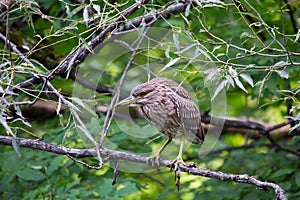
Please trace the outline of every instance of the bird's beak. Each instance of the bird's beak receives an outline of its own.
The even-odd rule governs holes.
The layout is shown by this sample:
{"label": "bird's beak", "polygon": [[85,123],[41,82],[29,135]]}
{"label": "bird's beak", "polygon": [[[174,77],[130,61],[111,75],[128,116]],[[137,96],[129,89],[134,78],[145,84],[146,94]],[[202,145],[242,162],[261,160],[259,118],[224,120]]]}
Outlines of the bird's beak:
{"label": "bird's beak", "polygon": [[134,103],[137,99],[137,98],[133,96],[130,96],[122,100],[116,104],[116,107],[121,106],[132,104],[134,105]]}

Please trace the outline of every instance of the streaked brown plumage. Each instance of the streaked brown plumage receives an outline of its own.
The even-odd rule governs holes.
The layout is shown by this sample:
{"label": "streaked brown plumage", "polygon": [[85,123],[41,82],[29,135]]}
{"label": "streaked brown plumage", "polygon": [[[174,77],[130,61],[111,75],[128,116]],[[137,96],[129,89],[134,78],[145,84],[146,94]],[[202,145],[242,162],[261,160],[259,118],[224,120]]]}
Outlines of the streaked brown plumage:
{"label": "streaked brown plumage", "polygon": [[156,161],[156,163],[159,163],[159,155],[167,145],[171,142],[172,138],[178,138],[182,140],[179,153],[175,163],[182,162],[181,158],[183,147],[184,138],[195,144],[201,144],[204,140],[204,132],[201,125],[200,118],[200,113],[195,103],[194,103],[185,89],[175,82],[166,78],[154,78],[154,79],[139,85],[132,89],[130,96],[117,104],[118,105],[123,105],[130,104],[130,106],[136,106],[143,114],[143,116],[148,122],[162,133],[168,136],[168,140],[153,157]]}

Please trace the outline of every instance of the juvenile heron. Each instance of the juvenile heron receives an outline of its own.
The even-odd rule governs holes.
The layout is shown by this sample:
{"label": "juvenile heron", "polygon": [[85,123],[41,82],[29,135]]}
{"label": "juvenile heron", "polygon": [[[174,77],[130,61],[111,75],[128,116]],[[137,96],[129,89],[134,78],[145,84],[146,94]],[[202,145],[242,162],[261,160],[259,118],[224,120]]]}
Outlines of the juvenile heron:
{"label": "juvenile heron", "polygon": [[166,146],[171,142],[173,138],[178,138],[181,142],[178,157],[171,163],[176,169],[179,163],[183,163],[182,156],[183,147],[185,139],[195,144],[202,144],[204,140],[204,132],[200,120],[200,113],[195,103],[194,103],[185,89],[175,82],[166,78],[154,78],[154,79],[139,85],[132,89],[130,96],[119,102],[116,106],[127,105],[137,107],[143,114],[143,116],[148,122],[162,133],[168,136],[168,140],[163,145],[155,154],[151,156],[149,161],[152,165],[156,164],[159,165],[159,161],[160,155]]}

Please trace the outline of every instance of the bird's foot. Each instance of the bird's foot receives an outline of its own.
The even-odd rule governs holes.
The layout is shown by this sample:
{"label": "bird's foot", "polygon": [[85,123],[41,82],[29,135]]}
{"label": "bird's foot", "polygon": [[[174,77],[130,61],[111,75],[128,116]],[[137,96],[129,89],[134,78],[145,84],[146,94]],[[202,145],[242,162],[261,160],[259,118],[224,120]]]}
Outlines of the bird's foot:
{"label": "bird's foot", "polygon": [[184,161],[182,160],[181,156],[178,156],[175,160],[171,161],[170,166],[170,170],[171,172],[174,167],[174,178],[176,182],[177,189],[178,193],[180,189],[180,183],[181,175],[180,177],[181,172],[180,167],[179,169],[180,164],[185,165]]}
{"label": "bird's foot", "polygon": [[160,164],[160,160],[159,162],[160,158],[160,154],[158,153],[156,153],[152,155],[147,159],[147,163],[151,166],[159,168]]}
{"label": "bird's foot", "polygon": [[181,164],[185,165],[185,164],[181,157],[177,157],[175,160],[171,161],[170,166],[170,171],[172,171],[173,167],[175,172],[179,169],[179,165]]}

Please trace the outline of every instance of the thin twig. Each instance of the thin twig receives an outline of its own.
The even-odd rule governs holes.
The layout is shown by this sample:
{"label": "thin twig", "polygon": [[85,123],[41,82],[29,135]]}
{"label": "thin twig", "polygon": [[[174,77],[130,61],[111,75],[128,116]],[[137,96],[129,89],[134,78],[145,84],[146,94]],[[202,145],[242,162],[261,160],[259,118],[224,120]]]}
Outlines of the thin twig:
{"label": "thin twig", "polygon": [[[238,10],[243,16],[244,14],[247,20],[248,20],[250,24],[254,24],[255,22],[255,20],[253,18],[243,6],[240,1],[236,0],[233,0],[234,4]],[[262,41],[266,41],[267,39],[267,38],[263,32],[261,31],[259,27],[255,26],[254,27],[256,30],[258,36],[259,34],[259,38],[260,37]]]}
{"label": "thin twig", "polygon": [[110,107],[107,112],[106,115],[106,117],[103,126],[102,133],[99,145],[100,145],[101,148],[103,144],[107,134],[109,128],[112,121],[115,109],[115,104],[118,102],[120,94],[121,88],[123,84],[128,71],[137,53],[141,43],[143,40],[147,31],[146,31],[138,37],[133,43],[133,45],[136,41],[138,42],[137,45],[132,52],[132,55],[127,64],[123,72],[115,92],[111,101]]}
{"label": "thin twig", "polygon": [[47,80],[47,85],[55,94],[70,110],[74,119],[79,125],[77,126],[85,135],[94,145],[96,149],[96,154],[99,162],[99,166],[97,167],[101,168],[103,165],[102,156],[101,158],[100,151],[100,146],[92,135],[87,128],[85,124],[81,119],[77,111],[77,107],[69,101],[65,99],[65,97],[57,91],[55,87],[48,81]]}
{"label": "thin twig", "polygon": [[117,183],[118,179],[119,162],[118,161],[114,161],[115,165],[114,174],[114,178],[112,182],[112,185],[115,185]]}
{"label": "thin twig", "polygon": [[[147,0],[143,0],[139,2],[137,2],[131,6],[122,13],[119,15],[122,15],[100,33],[97,33],[93,39],[87,44],[89,44],[89,48],[86,47],[86,44],[84,44],[79,48],[67,55],[64,59],[58,66],[51,70],[46,73],[45,75],[49,81],[56,77],[58,75],[64,73],[68,69],[78,66],[78,64],[82,63],[90,53],[90,49],[93,49],[103,42],[107,35],[117,28],[119,26],[125,22],[126,18],[127,17],[128,17],[141,7],[141,5],[142,5],[147,2]],[[41,81],[40,77],[37,76],[22,82],[18,84],[16,88],[12,91],[17,92],[18,92],[20,87],[21,88],[25,88],[40,83]]]}
{"label": "thin twig", "polygon": [[36,69],[36,67],[21,53],[18,49],[16,45],[9,40],[1,33],[0,34],[0,38],[10,46],[11,50],[13,50],[20,58],[26,62],[26,64],[34,69]]}
{"label": "thin twig", "polygon": [[[127,17],[136,11],[136,9],[140,7],[142,3],[144,3],[147,1],[142,1],[137,3],[124,12],[122,19],[116,21],[101,32],[100,35],[98,32],[94,39],[89,42],[91,50],[93,49],[103,42],[106,37],[110,33],[114,30],[114,34],[127,30],[134,29],[144,22],[146,23],[146,26],[151,26],[155,22],[162,18],[163,15],[166,18],[173,14],[184,12],[186,8],[189,4],[188,3],[182,4],[172,5],[168,8],[157,12],[153,14],[140,17],[128,21],[125,25],[121,27],[124,22],[124,17]],[[72,52],[55,68],[42,75],[47,76],[47,80],[51,80],[60,74],[65,73],[66,69],[72,67],[74,68],[84,61],[85,59],[90,53],[86,48],[85,44],[80,48],[75,51],[77,52]],[[29,79],[25,81],[21,82],[14,88],[13,92],[20,92],[20,88],[26,88],[31,86],[35,86],[43,81],[41,79],[38,74],[38,76]],[[67,61],[72,60],[72,65]],[[119,27],[116,31],[115,29],[119,26]]]}
{"label": "thin twig", "polygon": [[86,163],[82,161],[76,159],[70,155],[68,154],[66,154],[69,158],[75,162],[80,164],[88,168],[98,170],[102,168],[102,166],[93,166],[89,165]]}
{"label": "thin twig", "polygon": [[[37,67],[29,60],[20,52],[16,45],[9,40],[2,34],[0,32],[0,39],[2,39],[5,43],[9,45],[10,49],[16,53],[25,63],[33,69],[37,69]],[[33,101],[27,101],[26,104],[34,104],[38,99],[44,90],[46,85],[46,83],[44,80],[43,83],[42,87],[39,91],[37,95],[35,96]]]}

